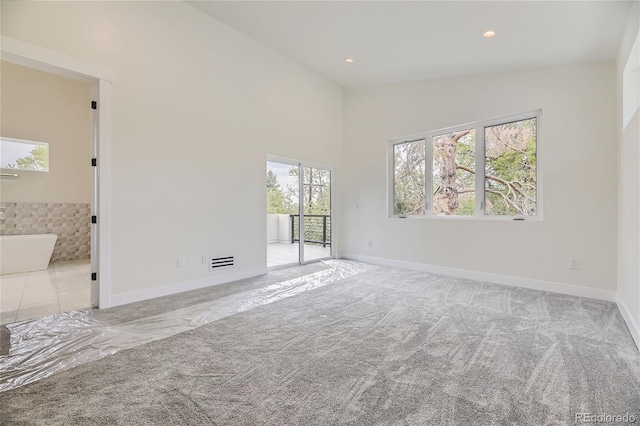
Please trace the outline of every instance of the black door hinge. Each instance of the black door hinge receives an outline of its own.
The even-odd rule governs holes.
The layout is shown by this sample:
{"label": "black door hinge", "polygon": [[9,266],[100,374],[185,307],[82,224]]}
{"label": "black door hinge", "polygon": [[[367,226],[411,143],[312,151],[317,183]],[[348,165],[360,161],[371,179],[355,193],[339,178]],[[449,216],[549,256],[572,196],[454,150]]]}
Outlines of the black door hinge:
{"label": "black door hinge", "polygon": [[98,109],[97,108],[97,101],[91,101],[91,108],[94,110]]}
{"label": "black door hinge", "polygon": [[97,216],[93,215],[91,217],[91,223],[96,224],[97,222]]}
{"label": "black door hinge", "polygon": [[97,274],[96,272],[92,272],[91,275],[91,279],[92,281],[96,281],[97,279]]}
{"label": "black door hinge", "polygon": [[96,167],[97,165],[97,158],[92,158],[91,161],[91,166]]}

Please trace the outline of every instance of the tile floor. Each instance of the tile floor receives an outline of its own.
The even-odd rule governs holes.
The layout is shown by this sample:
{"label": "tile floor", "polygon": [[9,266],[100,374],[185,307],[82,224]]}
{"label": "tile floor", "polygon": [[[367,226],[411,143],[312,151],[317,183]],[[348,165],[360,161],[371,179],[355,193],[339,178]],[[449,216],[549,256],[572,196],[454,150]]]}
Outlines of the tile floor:
{"label": "tile floor", "polygon": [[90,259],[58,262],[49,265],[47,270],[25,273],[0,275],[0,324],[5,324],[67,311],[75,309],[86,308],[90,306]]}

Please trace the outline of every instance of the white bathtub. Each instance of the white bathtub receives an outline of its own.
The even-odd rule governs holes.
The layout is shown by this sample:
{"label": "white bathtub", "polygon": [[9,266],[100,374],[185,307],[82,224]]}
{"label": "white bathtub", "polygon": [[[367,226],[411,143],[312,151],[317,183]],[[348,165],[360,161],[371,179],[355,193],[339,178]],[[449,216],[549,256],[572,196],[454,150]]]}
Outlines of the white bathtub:
{"label": "white bathtub", "polygon": [[43,270],[47,269],[58,236],[54,234],[35,234],[33,235],[18,235],[0,236],[0,275]]}

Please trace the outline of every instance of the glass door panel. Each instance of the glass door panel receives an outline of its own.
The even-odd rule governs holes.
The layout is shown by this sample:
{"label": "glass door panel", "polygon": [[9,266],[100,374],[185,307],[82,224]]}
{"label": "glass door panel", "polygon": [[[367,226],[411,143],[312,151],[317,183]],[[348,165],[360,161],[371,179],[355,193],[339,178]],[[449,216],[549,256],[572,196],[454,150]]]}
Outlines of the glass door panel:
{"label": "glass door panel", "polygon": [[300,169],[298,165],[267,161],[267,183],[266,187],[267,207],[267,267],[274,267],[300,263],[300,246],[299,195],[300,187],[298,178]]}
{"label": "glass door panel", "polygon": [[303,239],[303,249],[301,253],[301,262],[307,262],[331,257],[331,226],[332,222],[331,211],[331,171],[325,168],[302,166],[302,175],[301,195],[303,207],[302,233]]}

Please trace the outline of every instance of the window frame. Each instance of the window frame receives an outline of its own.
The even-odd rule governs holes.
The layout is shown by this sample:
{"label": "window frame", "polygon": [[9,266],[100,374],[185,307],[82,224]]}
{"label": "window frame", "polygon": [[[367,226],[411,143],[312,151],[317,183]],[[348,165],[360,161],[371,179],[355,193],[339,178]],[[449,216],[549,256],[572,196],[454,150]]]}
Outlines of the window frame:
{"label": "window frame", "polygon": [[[399,218],[449,220],[532,221],[542,221],[543,217],[542,192],[542,173],[539,159],[541,151],[540,142],[542,130],[542,108],[533,111],[479,121],[448,127],[388,140],[387,145],[387,205],[389,218]],[[485,196],[485,128],[535,118],[536,121],[536,216],[507,215],[487,215],[484,210]],[[426,191],[433,186],[433,137],[458,131],[475,129],[475,207],[473,215],[464,215],[456,216],[432,214],[433,190]],[[425,214],[395,214],[395,164],[394,145],[425,139],[425,195]]]}
{"label": "window frame", "polygon": [[50,170],[50,148],[48,142],[35,141],[31,140],[27,140],[5,137],[0,136],[0,151],[2,148],[2,143],[6,141],[7,142],[20,144],[33,146],[35,147],[40,146],[44,146],[46,150],[46,158],[45,169],[41,170],[25,169],[17,168],[12,168],[0,167],[3,172],[11,171],[12,172],[20,171],[21,172],[27,172],[48,173]]}
{"label": "window frame", "polygon": [[426,184],[429,180],[427,179],[428,171],[426,165],[430,157],[432,163],[432,151],[427,150],[427,139],[423,137],[414,137],[414,135],[395,142],[389,145],[389,158],[390,180],[390,208],[389,212],[398,217],[402,216],[421,217],[426,215],[428,204],[426,196],[426,186],[424,187],[425,191],[425,215],[418,214],[410,215],[395,215],[395,171],[395,146],[400,144],[420,142],[420,141],[424,140],[425,150],[425,182],[422,184]]}

